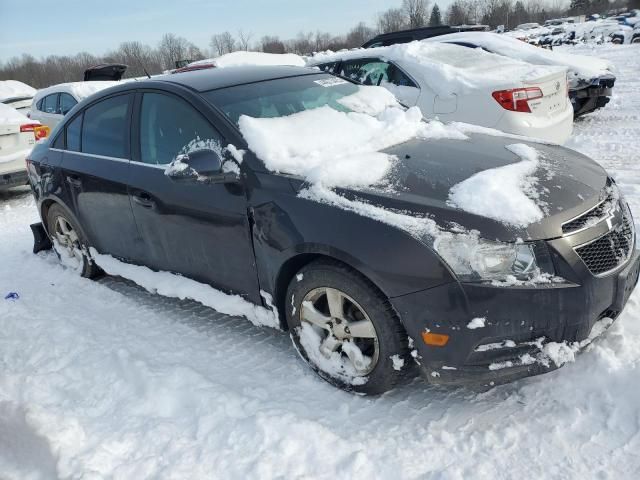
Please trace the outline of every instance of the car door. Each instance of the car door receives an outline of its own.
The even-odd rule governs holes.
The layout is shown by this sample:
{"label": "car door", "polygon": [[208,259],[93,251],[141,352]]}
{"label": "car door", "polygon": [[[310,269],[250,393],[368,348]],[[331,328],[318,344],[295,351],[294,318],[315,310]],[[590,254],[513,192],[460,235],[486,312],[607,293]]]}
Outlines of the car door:
{"label": "car door", "polygon": [[64,182],[72,202],[72,208],[91,244],[101,253],[109,254],[127,260],[134,261],[142,255],[143,244],[136,227],[128,196],[127,182],[129,174],[129,164],[130,122],[133,94],[120,94],[111,96],[94,103],[75,115],[65,128],[65,147],[61,165]]}
{"label": "car door", "polygon": [[131,205],[137,224],[145,243],[146,264],[155,269],[175,272],[204,283],[210,284],[225,291],[246,295],[256,304],[260,299],[245,192],[241,185],[213,184],[198,181],[182,182],[174,180],[165,175],[166,166],[179,154],[203,147],[220,151],[227,143],[217,129],[193,105],[177,95],[157,90],[140,92],[136,101],[135,135],[138,139],[136,152],[132,163],[129,190]]}
{"label": "car door", "polygon": [[392,92],[400,102],[408,106],[413,106],[417,104],[420,94],[420,90],[417,84],[400,68],[394,63],[375,58],[365,58],[363,59],[348,60],[342,62],[339,68],[341,75],[363,84],[368,85],[382,86]]}

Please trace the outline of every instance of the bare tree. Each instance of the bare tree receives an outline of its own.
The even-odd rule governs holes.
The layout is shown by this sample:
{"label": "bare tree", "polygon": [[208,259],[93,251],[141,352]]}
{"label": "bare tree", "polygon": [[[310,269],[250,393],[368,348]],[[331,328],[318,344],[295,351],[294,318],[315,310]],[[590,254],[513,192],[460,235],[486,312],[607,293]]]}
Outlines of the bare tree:
{"label": "bare tree", "polygon": [[402,4],[402,8],[406,16],[408,25],[411,28],[419,28],[425,26],[428,20],[428,16],[429,0],[403,0]]}
{"label": "bare tree", "polygon": [[407,28],[407,22],[403,10],[398,8],[391,8],[379,14],[377,22],[378,29],[380,33],[386,33],[401,30]]}
{"label": "bare tree", "polygon": [[212,49],[213,56],[219,56],[228,53],[230,53],[236,50],[236,42],[233,36],[230,32],[226,31],[220,34],[216,34],[211,37],[210,45]]}
{"label": "bare tree", "polygon": [[374,30],[368,27],[364,22],[360,22],[360,23],[350,30],[347,35],[345,41],[347,48],[353,48],[362,46],[366,41],[372,38],[375,34]]}
{"label": "bare tree", "polygon": [[268,53],[284,54],[286,50],[283,42],[276,36],[263,36],[260,41],[261,48],[263,52]]}
{"label": "bare tree", "polygon": [[166,69],[174,68],[178,60],[186,59],[190,44],[185,38],[177,36],[171,33],[165,33],[162,38],[159,45],[159,51],[163,67]]}
{"label": "bare tree", "polygon": [[240,50],[249,51],[250,41],[252,37],[254,35],[250,32],[245,33],[241,28],[238,32],[238,45]]}

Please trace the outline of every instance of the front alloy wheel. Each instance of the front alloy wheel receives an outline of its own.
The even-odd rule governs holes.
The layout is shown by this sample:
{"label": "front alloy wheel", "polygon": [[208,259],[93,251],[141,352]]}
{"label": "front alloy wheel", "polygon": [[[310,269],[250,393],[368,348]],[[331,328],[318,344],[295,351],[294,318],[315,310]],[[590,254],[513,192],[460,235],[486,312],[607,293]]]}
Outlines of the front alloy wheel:
{"label": "front alloy wheel", "polygon": [[378,394],[390,390],[410,373],[414,371],[409,353],[407,335],[387,299],[375,286],[357,272],[342,264],[329,260],[318,260],[307,265],[294,276],[287,291],[286,312],[287,321],[293,342],[301,356],[317,374],[330,383],[344,390],[367,394]]}

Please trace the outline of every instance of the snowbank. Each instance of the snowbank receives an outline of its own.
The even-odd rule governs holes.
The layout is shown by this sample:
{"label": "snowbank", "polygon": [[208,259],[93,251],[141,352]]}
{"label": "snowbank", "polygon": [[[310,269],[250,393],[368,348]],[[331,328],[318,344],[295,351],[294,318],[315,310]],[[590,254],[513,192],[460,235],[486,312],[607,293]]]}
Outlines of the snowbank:
{"label": "snowbank", "polygon": [[36,94],[36,89],[22,82],[14,80],[5,80],[0,82],[0,102],[9,99],[13,98],[26,97],[32,97]]}
{"label": "snowbank", "polygon": [[275,54],[258,52],[242,51],[237,51],[217,57],[201,60],[190,63],[189,66],[193,66],[211,64],[218,68],[222,68],[238,66],[248,66],[252,65],[259,66],[296,66],[303,67],[306,63],[303,58],[295,54]]}
{"label": "snowbank", "polygon": [[421,72],[423,82],[438,95],[446,96],[466,93],[472,90],[490,88],[494,90],[503,85],[513,85],[514,81],[527,82],[562,71],[563,67],[545,67],[531,64],[504,56],[445,43],[428,43],[424,41],[416,41],[408,43],[382,47],[336,52],[325,52],[319,53],[308,59],[309,66],[334,61],[341,59],[345,60],[366,57],[378,58],[392,60],[402,67],[409,67],[412,72]]}
{"label": "snowbank", "polygon": [[[552,51],[534,46],[509,36],[487,32],[466,32],[443,35],[422,41],[429,44],[447,42],[467,42],[486,49],[491,52],[535,65],[559,66],[568,67],[570,85],[574,86],[578,80],[583,79],[587,81],[611,73],[613,69],[611,62],[593,57],[569,54]],[[474,53],[480,50],[468,48]]]}
{"label": "snowbank", "polygon": [[542,219],[544,215],[539,199],[540,194],[536,191],[537,177],[533,174],[541,167],[538,152],[533,148],[524,144],[515,144],[505,147],[522,159],[518,162],[500,167],[482,171],[459,183],[451,188],[449,196],[449,203],[454,206],[466,211],[500,221],[506,224],[523,227]]}
{"label": "snowbank", "polygon": [[276,312],[257,306],[238,295],[230,295],[215,289],[208,285],[168,272],[155,272],[145,266],[138,266],[121,262],[111,256],[98,253],[95,249],[91,248],[91,256],[94,262],[108,274],[120,276],[130,280],[152,293],[174,298],[195,300],[204,305],[213,308],[222,313],[229,315],[247,317],[255,326],[268,326],[274,328],[279,328],[279,320]]}

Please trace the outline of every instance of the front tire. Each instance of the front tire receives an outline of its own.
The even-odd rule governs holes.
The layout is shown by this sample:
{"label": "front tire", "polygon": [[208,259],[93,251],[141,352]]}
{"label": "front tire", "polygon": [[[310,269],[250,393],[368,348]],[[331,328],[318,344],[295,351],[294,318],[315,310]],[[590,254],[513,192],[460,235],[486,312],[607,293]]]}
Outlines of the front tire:
{"label": "front tire", "polygon": [[357,272],[338,262],[322,260],[313,262],[302,268],[290,283],[285,304],[287,321],[293,343],[301,356],[318,375],[333,385],[344,390],[365,394],[380,394],[392,389],[414,370],[408,346],[408,337],[387,298],[370,282]]}
{"label": "front tire", "polygon": [[89,244],[76,223],[61,206],[54,204],[49,209],[47,213],[47,227],[48,233],[52,241],[54,250],[60,259],[62,264],[71,269],[78,272],[82,277],[93,278],[99,274],[99,268],[94,264],[89,255]]}

